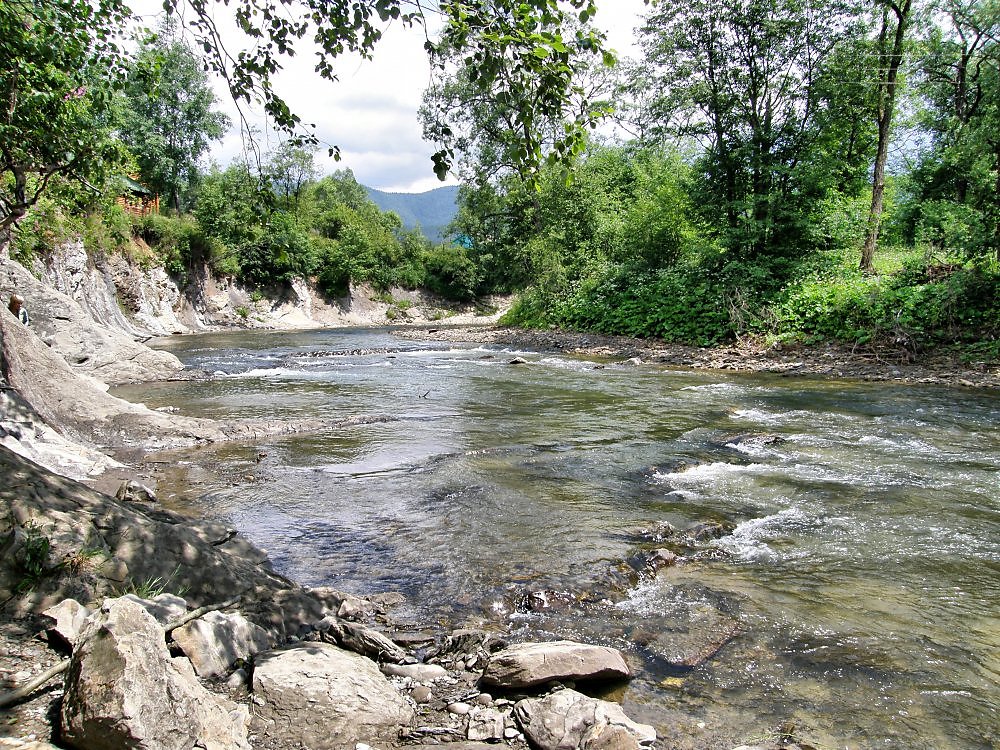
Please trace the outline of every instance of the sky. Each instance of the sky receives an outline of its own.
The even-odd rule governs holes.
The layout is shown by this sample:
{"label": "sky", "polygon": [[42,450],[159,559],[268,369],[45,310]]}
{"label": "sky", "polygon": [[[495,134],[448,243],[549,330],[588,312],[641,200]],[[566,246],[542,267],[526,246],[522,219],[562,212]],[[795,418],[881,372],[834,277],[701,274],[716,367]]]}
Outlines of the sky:
{"label": "sky", "polygon": [[[284,70],[275,78],[275,89],[305,123],[315,123],[320,142],[340,146],[342,159],[339,163],[328,157],[325,147],[317,156],[316,164],[321,174],[350,167],[359,183],[392,192],[420,192],[454,182],[441,183],[433,174],[430,155],[437,149],[423,139],[417,114],[423,92],[431,77],[424,46],[424,30],[397,25],[390,28],[376,48],[373,61],[349,56],[341,57],[337,66],[338,82],[325,81],[314,70],[315,59],[305,51],[286,61]],[[626,56],[635,51],[633,31],[645,6],[643,0],[599,0],[596,25],[608,32],[609,47]],[[208,158],[223,167],[244,154],[244,144],[237,124],[214,146]],[[265,119],[258,113],[248,118],[263,131],[261,139],[265,151],[278,145],[281,137],[267,133]],[[223,85],[215,83],[221,108],[238,124],[236,111]],[[141,14],[145,5],[148,24],[160,1],[139,0],[134,10]],[[231,6],[217,4],[216,21],[223,30],[230,21],[221,15],[230,11]]]}

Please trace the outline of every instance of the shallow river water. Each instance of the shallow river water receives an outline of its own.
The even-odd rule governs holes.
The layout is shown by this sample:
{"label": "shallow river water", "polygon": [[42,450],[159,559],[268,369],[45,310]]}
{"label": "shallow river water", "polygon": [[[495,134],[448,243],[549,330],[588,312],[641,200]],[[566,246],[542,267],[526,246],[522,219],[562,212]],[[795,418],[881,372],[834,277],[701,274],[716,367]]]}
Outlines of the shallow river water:
{"label": "shallow river water", "polygon": [[[403,341],[386,330],[343,329],[290,333],[256,332],[175,337],[158,342],[191,366],[217,374],[208,381],[162,383],[117,389],[126,398],[217,419],[382,416],[384,421],[166,457],[183,463],[224,462],[233,475],[267,477],[228,488],[206,485],[189,509],[228,521],[269,552],[278,570],[307,585],[330,585],[359,594],[398,589],[410,598],[413,621],[456,626],[483,621],[523,639],[569,637],[614,645],[626,651],[639,676],[615,696],[633,718],[656,725],[664,748],[726,748],[765,737],[784,723],[817,748],[1000,748],[1000,399],[997,392],[698,372],[549,354]],[[710,659],[690,670],[664,664],[657,638],[664,632],[696,629],[705,613],[721,613],[741,631]],[[728,533],[674,549],[691,561],[635,579],[643,554],[672,543],[649,532],[667,522],[679,529],[720,521]],[[556,606],[537,610],[529,594],[539,591]]]}

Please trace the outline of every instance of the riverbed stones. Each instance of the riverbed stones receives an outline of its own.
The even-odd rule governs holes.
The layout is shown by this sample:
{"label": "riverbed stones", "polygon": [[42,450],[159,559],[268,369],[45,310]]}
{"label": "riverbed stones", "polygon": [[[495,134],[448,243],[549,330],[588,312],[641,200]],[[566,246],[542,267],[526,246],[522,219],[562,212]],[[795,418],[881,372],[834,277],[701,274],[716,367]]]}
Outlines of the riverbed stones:
{"label": "riverbed stones", "polygon": [[100,612],[91,617],[81,634],[70,665],[61,710],[62,737],[68,744],[81,750],[109,750],[126,747],[147,750],[188,750],[196,745],[207,750],[248,749],[247,728],[249,717],[246,709],[209,692],[198,682],[188,661],[183,658],[172,659],[166,646],[163,630],[153,617],[137,603],[124,597],[105,601]]}
{"label": "riverbed stones", "polygon": [[371,660],[326,643],[311,642],[258,655],[252,675],[252,687],[259,729],[271,742],[279,740],[286,745],[308,747],[312,750],[333,750],[394,735],[400,727],[413,721],[413,711],[404,697],[396,691]]}
{"label": "riverbed stones", "polygon": [[509,689],[524,688],[556,680],[617,680],[630,678],[631,672],[621,653],[615,649],[563,640],[543,643],[524,643],[508,647],[492,656],[483,675],[483,683]]}
{"label": "riverbed stones", "polygon": [[591,698],[573,690],[565,689],[541,698],[520,700],[514,707],[514,715],[523,732],[533,745],[541,750],[637,750],[656,741],[656,733],[653,727],[635,722],[628,717],[618,704]]}
{"label": "riverbed stones", "polygon": [[445,677],[449,674],[444,667],[436,664],[427,664],[420,663],[416,664],[382,664],[381,671],[388,675],[400,677],[406,677],[418,682],[425,682]]}
{"label": "riverbed stones", "polygon": [[205,678],[224,676],[237,661],[247,661],[253,656],[269,648],[273,645],[266,631],[249,621],[241,614],[212,611],[172,632],[172,638],[186,656],[190,659],[197,674]]}
{"label": "riverbed stones", "polygon": [[505,725],[505,717],[503,713],[491,708],[480,708],[469,715],[466,737],[471,741],[496,742],[504,739]]}

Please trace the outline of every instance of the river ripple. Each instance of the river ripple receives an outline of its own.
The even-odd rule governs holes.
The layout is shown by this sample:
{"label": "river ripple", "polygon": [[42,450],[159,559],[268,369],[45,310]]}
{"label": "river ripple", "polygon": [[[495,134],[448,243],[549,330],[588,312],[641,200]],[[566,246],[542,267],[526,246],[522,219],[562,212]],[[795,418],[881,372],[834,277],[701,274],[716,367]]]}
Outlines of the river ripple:
{"label": "river ripple", "polygon": [[[218,374],[212,380],[135,386],[115,391],[125,398],[214,418],[387,415],[390,421],[181,455],[182,462],[225,461],[234,473],[269,477],[234,488],[207,487],[192,509],[230,522],[270,552],[278,570],[308,585],[328,584],[359,593],[395,589],[411,597],[414,620],[501,624],[519,637],[580,637],[623,647],[641,673],[619,697],[633,717],[656,725],[669,748],[719,748],[747,742],[790,720],[813,745],[840,748],[997,748],[1000,744],[1000,407],[995,392],[710,373],[469,346],[443,348],[396,339],[390,331],[350,329],[287,333],[234,333],[171,338],[158,343],[190,365]],[[669,569],[614,594],[608,576],[644,548],[636,531],[666,522],[682,529],[705,521],[724,522],[733,532],[699,545],[699,561]],[[690,671],[667,668],[641,645],[656,633],[707,607],[737,619],[744,631],[710,660]],[[565,591],[594,601],[564,610],[524,611],[523,594],[537,590]],[[735,436],[763,434],[783,439],[739,442]],[[528,363],[507,364],[517,354]]]}

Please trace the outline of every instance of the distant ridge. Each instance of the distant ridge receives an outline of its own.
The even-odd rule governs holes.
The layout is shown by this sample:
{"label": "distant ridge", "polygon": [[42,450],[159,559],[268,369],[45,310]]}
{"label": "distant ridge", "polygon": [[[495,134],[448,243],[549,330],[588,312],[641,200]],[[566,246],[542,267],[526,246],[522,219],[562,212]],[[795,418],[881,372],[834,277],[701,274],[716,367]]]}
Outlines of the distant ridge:
{"label": "distant ridge", "polygon": [[421,193],[403,193],[387,192],[366,186],[369,197],[382,211],[392,211],[398,214],[406,228],[418,227],[434,243],[446,242],[445,229],[456,216],[457,208],[458,186],[445,186]]}

